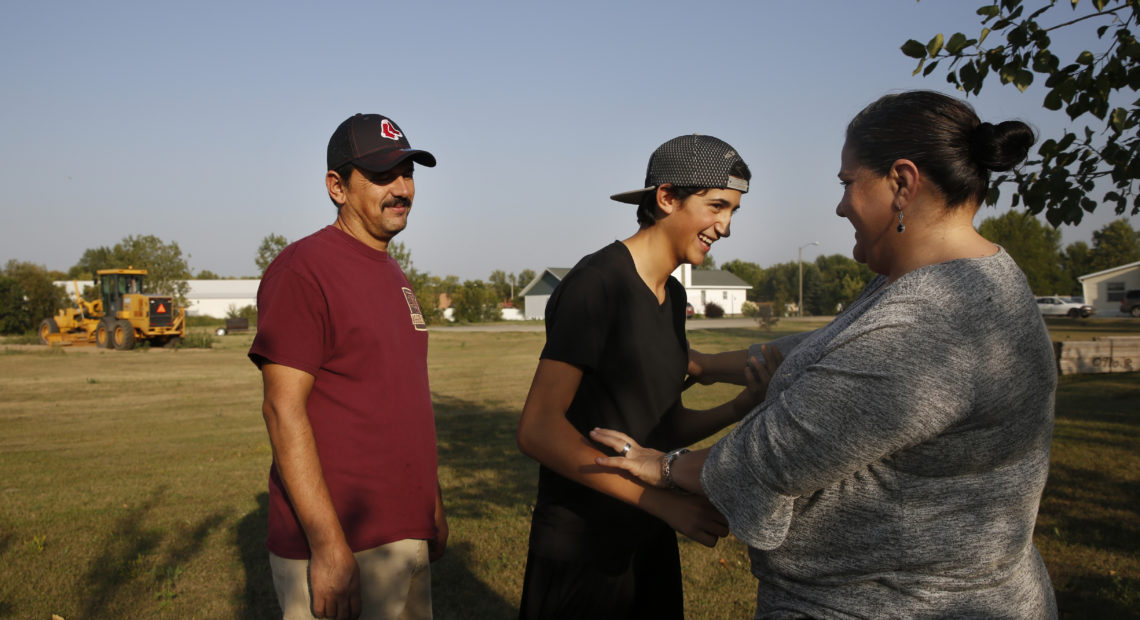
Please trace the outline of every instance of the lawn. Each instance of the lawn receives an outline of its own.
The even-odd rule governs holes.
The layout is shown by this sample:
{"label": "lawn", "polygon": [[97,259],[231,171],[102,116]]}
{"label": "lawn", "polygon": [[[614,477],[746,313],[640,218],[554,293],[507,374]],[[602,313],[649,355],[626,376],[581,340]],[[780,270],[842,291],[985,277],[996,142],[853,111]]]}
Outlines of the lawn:
{"label": "lawn", "polygon": [[[0,346],[0,618],[225,618],[272,618],[277,612],[264,551],[267,470],[272,457],[260,415],[260,376],[244,356],[250,334],[221,337],[212,349],[116,352],[88,349]],[[444,330],[431,334],[430,368],[439,435],[441,471],[452,533],[448,555],[432,569],[437,618],[508,618],[516,616],[537,467],[514,448],[514,428],[543,340],[542,333],[472,333]],[[1059,391],[1052,469],[1035,538],[1047,562],[1065,618],[1136,617],[1140,594],[1140,374],[1063,377]],[[749,618],[754,590],[743,545],[730,538],[710,550],[681,538],[689,618]],[[787,321],[768,332],[746,329],[693,331],[693,346],[710,351],[726,350],[813,325]],[[689,405],[709,406],[732,395],[730,387],[695,387],[685,396]],[[1075,339],[1081,323],[1049,325]],[[1139,332],[1140,321],[1107,330]]]}

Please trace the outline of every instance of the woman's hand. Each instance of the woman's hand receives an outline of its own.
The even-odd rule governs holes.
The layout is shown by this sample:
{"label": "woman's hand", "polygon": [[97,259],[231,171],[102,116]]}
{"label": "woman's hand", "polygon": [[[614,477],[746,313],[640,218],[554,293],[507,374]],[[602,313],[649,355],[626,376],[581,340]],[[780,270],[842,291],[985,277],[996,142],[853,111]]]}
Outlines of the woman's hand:
{"label": "woman's hand", "polygon": [[598,465],[614,469],[624,470],[646,484],[655,487],[664,488],[666,484],[662,477],[661,464],[664,453],[650,448],[644,448],[626,434],[615,430],[596,428],[590,432],[590,436],[593,441],[606,446],[621,454],[627,444],[629,447],[624,456],[612,457],[598,457],[595,461]]}
{"label": "woman's hand", "polygon": [[764,401],[769,383],[783,360],[783,356],[777,348],[767,345],[761,345],[763,360],[753,356],[747,358],[745,371],[746,387],[735,399],[736,410],[741,418],[757,405]]}

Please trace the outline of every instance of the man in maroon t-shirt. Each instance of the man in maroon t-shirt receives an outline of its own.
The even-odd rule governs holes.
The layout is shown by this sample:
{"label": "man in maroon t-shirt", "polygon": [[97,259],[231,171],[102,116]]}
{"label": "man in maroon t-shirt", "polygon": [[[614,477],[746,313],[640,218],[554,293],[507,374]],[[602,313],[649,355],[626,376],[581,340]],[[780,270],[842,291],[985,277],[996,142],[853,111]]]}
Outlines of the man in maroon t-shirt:
{"label": "man in maroon t-shirt", "polygon": [[389,241],[405,227],[414,196],[413,165],[435,166],[437,160],[426,151],[412,149],[400,128],[386,116],[358,114],[341,123],[329,141],[326,188],[338,211],[335,223],[285,248],[264,273],[258,293],[258,332],[248,355],[262,370],[264,386],[263,412],[273,450],[267,546],[277,595],[285,618],[431,618],[430,562],[442,557],[449,534],[438,483],[435,427],[427,376],[427,331],[420,307],[403,272],[387,252]]}

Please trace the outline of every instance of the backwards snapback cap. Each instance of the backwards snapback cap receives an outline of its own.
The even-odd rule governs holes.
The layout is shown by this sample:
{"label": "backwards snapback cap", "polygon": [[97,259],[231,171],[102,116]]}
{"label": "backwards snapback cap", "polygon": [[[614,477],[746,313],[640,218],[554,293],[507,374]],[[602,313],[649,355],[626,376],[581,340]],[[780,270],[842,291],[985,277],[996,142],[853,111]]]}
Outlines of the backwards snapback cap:
{"label": "backwards snapback cap", "polygon": [[410,157],[416,163],[429,167],[436,166],[436,158],[427,151],[412,149],[405,135],[395,122],[383,115],[358,113],[341,123],[331,136],[328,146],[327,155],[328,170],[334,170],[350,162],[360,168],[373,172],[386,172]]}
{"label": "backwards snapback cap", "polygon": [[671,139],[658,147],[649,160],[644,188],[611,195],[611,200],[638,205],[646,193],[654,191],[662,184],[670,184],[677,187],[688,187],[734,189],[746,193],[749,187],[749,180],[731,174],[731,170],[738,162],[747,169],[742,159],[733,147],[723,141],[711,136],[692,134]]}

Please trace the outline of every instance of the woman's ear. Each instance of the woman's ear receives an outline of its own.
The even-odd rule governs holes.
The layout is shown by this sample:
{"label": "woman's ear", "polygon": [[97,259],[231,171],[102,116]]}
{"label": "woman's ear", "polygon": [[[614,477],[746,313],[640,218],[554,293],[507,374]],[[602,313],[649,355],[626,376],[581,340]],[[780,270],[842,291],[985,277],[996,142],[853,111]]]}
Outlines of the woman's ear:
{"label": "woman's ear", "polygon": [[671,184],[662,184],[657,187],[656,191],[657,205],[660,210],[666,215],[673,213],[681,202],[678,200]]}
{"label": "woman's ear", "polygon": [[895,205],[901,209],[916,196],[921,178],[921,174],[916,165],[909,159],[899,159],[892,164],[889,175],[895,192]]}

